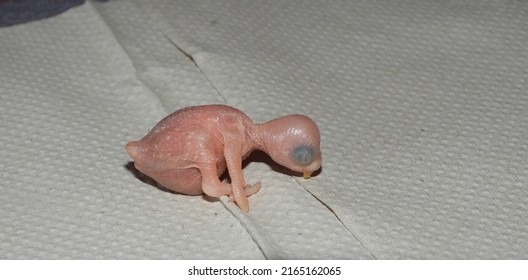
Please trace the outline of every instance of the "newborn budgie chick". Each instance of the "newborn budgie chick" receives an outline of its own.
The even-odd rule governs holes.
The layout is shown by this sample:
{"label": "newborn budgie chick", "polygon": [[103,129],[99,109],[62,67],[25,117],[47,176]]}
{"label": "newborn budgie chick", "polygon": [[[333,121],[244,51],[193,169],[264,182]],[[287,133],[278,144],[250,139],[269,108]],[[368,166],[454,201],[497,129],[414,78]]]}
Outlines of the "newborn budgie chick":
{"label": "newborn budgie chick", "polygon": [[[286,116],[260,124],[254,124],[249,117],[239,110],[225,105],[205,105],[181,109],[164,118],[141,140],[129,142],[124,148],[133,160],[136,168],[170,190],[187,195],[199,195],[204,193],[211,197],[220,197],[228,194],[244,212],[249,211],[249,203],[247,197],[257,192],[260,188],[260,184],[246,185],[242,171],[242,161],[254,150],[261,150],[268,154],[274,161],[294,171],[303,172],[305,179],[321,167],[320,135],[316,124],[308,117],[301,115]],[[231,181],[231,185],[218,179],[227,167]]]}

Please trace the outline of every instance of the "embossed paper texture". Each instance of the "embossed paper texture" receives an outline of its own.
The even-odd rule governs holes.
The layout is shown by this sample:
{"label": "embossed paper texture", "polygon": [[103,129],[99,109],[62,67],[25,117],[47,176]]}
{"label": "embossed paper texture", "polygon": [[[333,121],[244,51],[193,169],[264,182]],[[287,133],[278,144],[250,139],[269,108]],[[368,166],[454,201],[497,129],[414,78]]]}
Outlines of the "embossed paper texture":
{"label": "embossed paper texture", "polygon": [[[0,259],[41,258],[252,259],[523,259],[528,258],[528,95],[528,49],[528,5],[522,2],[438,1],[271,1],[112,1],[101,3],[89,2],[45,20],[0,28],[0,211]],[[163,116],[184,106],[221,102],[242,109],[257,123],[288,114],[304,113],[316,121],[322,134],[323,169],[310,180],[294,177],[259,154],[243,169],[248,183],[262,181],[262,190],[250,198],[251,211],[245,215],[228,200],[213,201],[166,192],[135,172],[122,146],[128,141],[142,137]]]}

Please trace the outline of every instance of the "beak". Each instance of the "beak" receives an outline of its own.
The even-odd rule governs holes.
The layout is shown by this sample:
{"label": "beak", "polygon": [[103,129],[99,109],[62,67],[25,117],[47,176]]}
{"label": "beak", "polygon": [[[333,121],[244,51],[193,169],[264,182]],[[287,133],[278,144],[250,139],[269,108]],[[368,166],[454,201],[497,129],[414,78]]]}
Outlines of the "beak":
{"label": "beak", "polygon": [[304,170],[303,173],[303,178],[305,179],[309,179],[311,176],[312,172]]}

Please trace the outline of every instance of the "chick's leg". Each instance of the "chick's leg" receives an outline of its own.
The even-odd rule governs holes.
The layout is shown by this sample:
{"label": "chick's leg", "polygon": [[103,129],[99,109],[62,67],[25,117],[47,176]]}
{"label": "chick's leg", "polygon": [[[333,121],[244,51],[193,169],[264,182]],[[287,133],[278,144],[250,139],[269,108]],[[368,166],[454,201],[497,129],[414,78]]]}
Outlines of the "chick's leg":
{"label": "chick's leg", "polygon": [[215,164],[210,165],[199,168],[202,176],[202,189],[205,194],[211,197],[215,197],[217,198],[226,195],[232,195],[232,188],[230,184],[224,183],[219,180],[217,173],[217,168]]}
{"label": "chick's leg", "polygon": [[242,211],[247,212],[249,211],[249,203],[246,192],[245,187],[245,181],[242,172],[242,162],[241,147],[241,143],[237,141],[226,141],[224,148],[224,155],[226,162],[229,175],[231,179],[231,184],[233,196],[236,203]]}
{"label": "chick's leg", "polygon": [[[211,197],[220,197],[225,195],[229,195],[231,202],[235,201],[233,194],[232,187],[230,184],[226,183],[220,181],[216,174],[216,166],[213,165],[209,167],[199,168],[202,176],[202,191],[207,195]],[[258,182],[252,185],[246,185],[244,189],[246,196],[250,196],[258,192],[261,188],[261,184],[262,183]]]}

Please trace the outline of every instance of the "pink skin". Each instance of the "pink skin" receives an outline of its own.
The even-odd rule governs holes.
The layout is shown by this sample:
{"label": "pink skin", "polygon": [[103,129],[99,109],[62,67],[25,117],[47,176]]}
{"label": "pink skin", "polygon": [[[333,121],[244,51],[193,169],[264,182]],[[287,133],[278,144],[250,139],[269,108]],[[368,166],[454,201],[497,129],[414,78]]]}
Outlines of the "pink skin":
{"label": "pink skin", "polygon": [[[152,178],[165,187],[176,192],[189,195],[199,195],[204,193],[211,197],[220,197],[228,194],[244,212],[249,211],[249,203],[247,197],[257,192],[260,188],[260,182],[252,186],[246,185],[242,172],[242,161],[254,150],[263,150],[276,162],[294,171],[302,172],[305,178],[309,178],[312,173],[321,167],[320,136],[317,126],[310,118],[302,115],[290,115],[259,124],[255,124],[242,112],[226,105],[206,105],[185,108],[177,111],[164,118],[141,140],[129,142],[124,148],[134,161],[135,166],[138,170]],[[219,177],[227,167],[232,184],[221,182]]]}

